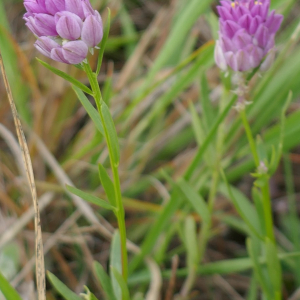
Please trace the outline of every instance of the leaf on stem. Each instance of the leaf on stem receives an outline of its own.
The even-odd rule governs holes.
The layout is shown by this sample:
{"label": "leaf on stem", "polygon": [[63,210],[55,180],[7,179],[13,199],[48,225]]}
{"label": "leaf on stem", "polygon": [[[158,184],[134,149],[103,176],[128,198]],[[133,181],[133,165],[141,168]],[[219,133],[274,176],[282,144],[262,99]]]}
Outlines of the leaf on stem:
{"label": "leaf on stem", "polygon": [[120,152],[118,138],[114,123],[111,115],[109,109],[106,104],[102,101],[101,105],[101,109],[104,120],[105,126],[107,131],[109,142],[108,140],[109,144],[108,147],[111,147],[112,157],[113,162],[115,165],[115,167],[118,166],[120,158]]}
{"label": "leaf on stem", "polygon": [[61,77],[77,87],[81,90],[88,94],[93,95],[93,92],[87,87],[82,83],[76,79],[72,77],[66,73],[53,67],[47,63],[37,58],[38,61],[45,67],[51,71],[55,74]]}
{"label": "leaf on stem", "polygon": [[66,185],[66,189],[73,194],[85,200],[86,201],[101,207],[110,210],[115,210],[115,207],[111,205],[107,202],[95,196],[91,195],[76,188],[68,185]]}
{"label": "leaf on stem", "polygon": [[101,183],[110,202],[112,206],[116,207],[116,202],[117,204],[116,198],[114,186],[114,184],[107,172],[105,168],[100,164],[98,166],[99,171],[99,175]]}
{"label": "leaf on stem", "polygon": [[105,135],[102,124],[101,119],[98,112],[93,106],[90,102],[89,100],[79,88],[74,85],[72,85],[72,87],[75,92],[76,93],[78,98],[81,103],[92,120],[94,124],[98,130],[103,136]]}
{"label": "leaf on stem", "polygon": [[116,230],[113,236],[111,245],[110,258],[110,276],[112,284],[113,289],[116,299],[122,299],[122,290],[120,286],[117,278],[112,270],[114,269],[120,273],[122,272],[122,262],[121,245],[120,234],[118,230]]}

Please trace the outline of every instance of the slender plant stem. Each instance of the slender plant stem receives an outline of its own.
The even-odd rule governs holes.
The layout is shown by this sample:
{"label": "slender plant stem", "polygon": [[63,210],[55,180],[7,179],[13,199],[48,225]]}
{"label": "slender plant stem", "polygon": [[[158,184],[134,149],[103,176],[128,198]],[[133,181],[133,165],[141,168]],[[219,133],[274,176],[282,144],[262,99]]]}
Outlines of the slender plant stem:
{"label": "slender plant stem", "polygon": [[[266,173],[264,180],[265,178],[265,182],[264,184],[261,188],[263,201],[264,213],[266,228],[266,234],[269,239],[275,244],[275,240],[273,228],[273,221],[272,212],[271,201],[270,192],[269,181],[269,177]],[[245,110],[244,109],[240,111],[240,115],[245,129],[248,140],[254,160],[257,168],[259,167],[260,163],[260,162],[256,147],[254,140],[249,123],[246,116]]]}
{"label": "slender plant stem", "polygon": [[262,188],[263,203],[264,209],[264,213],[266,228],[266,233],[268,238],[274,243],[275,243],[275,240],[273,228],[273,221],[272,212],[271,201],[269,183],[269,179],[267,176],[266,181],[266,182]]}
{"label": "slender plant stem", "polygon": [[245,129],[248,140],[251,150],[256,166],[258,167],[260,162],[259,161],[259,157],[256,148],[253,136],[251,131],[250,126],[247,119],[246,114],[244,109],[243,109],[240,111],[240,115]]}
{"label": "slender plant stem", "polygon": [[126,237],[125,214],[122,199],[120,183],[118,168],[118,162],[115,162],[113,152],[112,146],[110,142],[109,134],[107,128],[103,114],[102,109],[103,98],[102,97],[100,88],[97,79],[96,73],[92,72],[90,65],[88,63],[83,65],[89,80],[93,91],[96,104],[101,120],[109,153],[110,163],[113,175],[114,188],[116,199],[116,215],[120,232],[121,245],[122,265],[122,274],[125,281],[127,282],[128,274],[128,263],[126,243]]}

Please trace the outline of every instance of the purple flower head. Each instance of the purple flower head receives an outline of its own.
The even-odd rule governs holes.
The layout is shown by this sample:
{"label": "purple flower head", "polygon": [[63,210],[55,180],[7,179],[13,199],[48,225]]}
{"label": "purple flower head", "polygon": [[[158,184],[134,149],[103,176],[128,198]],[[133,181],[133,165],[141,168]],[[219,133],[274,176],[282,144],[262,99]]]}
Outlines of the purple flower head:
{"label": "purple flower head", "polygon": [[24,5],[27,11],[24,16],[26,22],[26,26],[32,31],[37,38],[35,45],[36,49],[44,55],[57,61],[69,64],[80,64],[87,56],[89,49],[95,48],[101,42],[103,35],[103,26],[101,17],[98,11],[93,10],[89,0],[24,0]]}
{"label": "purple flower head", "polygon": [[237,0],[233,2],[229,0],[221,0],[221,5],[217,7],[220,16],[219,23],[220,27],[219,38],[216,42],[215,51],[215,61],[220,68],[225,71],[228,66],[235,71],[243,72],[258,67],[261,63],[264,57],[267,57],[264,62],[264,69],[267,70],[267,64],[271,65],[274,58],[275,35],[279,28],[283,19],[283,15],[275,14],[274,10],[269,13],[270,0]]}

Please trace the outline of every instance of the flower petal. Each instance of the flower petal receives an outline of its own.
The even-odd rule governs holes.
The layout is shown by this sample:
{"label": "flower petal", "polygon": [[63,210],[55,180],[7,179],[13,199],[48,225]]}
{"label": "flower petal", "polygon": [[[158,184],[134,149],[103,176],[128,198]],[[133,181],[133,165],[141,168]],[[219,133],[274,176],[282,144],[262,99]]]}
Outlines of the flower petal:
{"label": "flower petal", "polygon": [[62,16],[58,21],[56,25],[56,29],[59,35],[60,36],[65,39],[70,40],[76,40],[80,37],[81,33],[81,29],[82,25],[80,26],[77,21],[73,18],[68,16]]}
{"label": "flower petal", "polygon": [[225,57],[222,49],[220,45],[219,41],[216,41],[216,43],[214,53],[215,61],[219,68],[225,71],[227,70],[227,65]]}
{"label": "flower petal", "polygon": [[73,13],[77,15],[82,19],[84,19],[84,15],[83,11],[82,2],[81,0],[65,0],[66,6],[66,10]]}
{"label": "flower petal", "polygon": [[59,47],[61,46],[49,37],[40,37],[35,43],[34,45],[36,49],[44,55],[50,58],[51,57],[51,53],[52,49]]}
{"label": "flower petal", "polygon": [[89,15],[86,19],[83,24],[81,39],[90,47],[94,47],[98,45],[102,39],[103,35],[103,27],[102,23],[99,22],[95,16]]}
{"label": "flower petal", "polygon": [[45,0],[45,5],[47,10],[50,14],[55,15],[55,13],[59,12],[60,11],[64,11],[66,9],[65,6],[65,0]]}
{"label": "flower petal", "polygon": [[34,18],[35,18],[35,23],[42,35],[47,36],[57,36],[57,34],[54,17],[50,15],[46,14],[36,14]]}
{"label": "flower petal", "polygon": [[66,60],[71,64],[78,64],[82,62],[87,56],[88,52],[88,46],[82,41],[72,41],[63,45],[63,47],[62,52],[65,59]]}
{"label": "flower petal", "polygon": [[55,60],[56,61],[68,64],[70,64],[64,57],[62,47],[58,47],[60,48],[55,48],[51,50],[51,59]]}

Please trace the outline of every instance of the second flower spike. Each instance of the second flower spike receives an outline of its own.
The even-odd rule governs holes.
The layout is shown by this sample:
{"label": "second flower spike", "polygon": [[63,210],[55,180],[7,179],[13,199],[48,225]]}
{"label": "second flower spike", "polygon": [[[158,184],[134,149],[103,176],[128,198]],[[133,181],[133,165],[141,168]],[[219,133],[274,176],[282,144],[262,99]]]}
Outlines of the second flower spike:
{"label": "second flower spike", "polygon": [[243,72],[258,67],[262,62],[264,58],[268,55],[268,62],[270,63],[269,58],[274,56],[275,35],[279,28],[283,19],[283,15],[275,14],[275,10],[269,13],[270,0],[237,0],[233,2],[229,0],[221,0],[221,5],[217,7],[220,17],[219,22],[220,28],[219,35],[219,39],[216,43],[215,52],[215,61],[220,68],[225,71],[229,67],[235,71]]}

